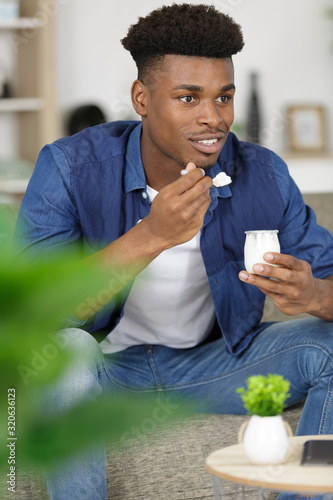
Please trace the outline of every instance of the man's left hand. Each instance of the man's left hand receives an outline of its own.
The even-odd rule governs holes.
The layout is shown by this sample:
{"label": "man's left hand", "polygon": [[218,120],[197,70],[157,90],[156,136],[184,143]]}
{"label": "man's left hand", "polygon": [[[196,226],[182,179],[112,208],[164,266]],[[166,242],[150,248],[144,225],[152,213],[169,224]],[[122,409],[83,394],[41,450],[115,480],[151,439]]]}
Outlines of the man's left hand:
{"label": "man's left hand", "polygon": [[257,264],[252,267],[256,274],[250,274],[245,271],[240,271],[239,276],[240,280],[247,283],[255,286],[272,299],[279,310],[288,315],[295,315],[300,313],[316,311],[317,305],[316,290],[317,280],[313,277],[311,267],[306,261],[300,260],[290,255],[283,254],[272,252],[264,254],[265,261],[280,267],[274,267],[268,264]]}

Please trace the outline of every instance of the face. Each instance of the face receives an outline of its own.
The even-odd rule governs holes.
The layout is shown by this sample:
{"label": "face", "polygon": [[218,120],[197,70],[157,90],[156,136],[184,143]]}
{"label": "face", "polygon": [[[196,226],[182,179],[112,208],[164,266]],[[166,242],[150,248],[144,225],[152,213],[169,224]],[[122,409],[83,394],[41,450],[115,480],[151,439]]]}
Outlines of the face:
{"label": "face", "polygon": [[235,90],[233,65],[230,59],[222,59],[168,55],[159,66],[152,83],[148,88],[138,81],[133,84],[132,95],[135,109],[142,117],[143,128],[141,142],[143,162],[147,174],[163,175],[166,179],[179,176],[179,171],[191,161],[198,167],[208,169],[215,164],[228,135],[234,117],[233,104]]}

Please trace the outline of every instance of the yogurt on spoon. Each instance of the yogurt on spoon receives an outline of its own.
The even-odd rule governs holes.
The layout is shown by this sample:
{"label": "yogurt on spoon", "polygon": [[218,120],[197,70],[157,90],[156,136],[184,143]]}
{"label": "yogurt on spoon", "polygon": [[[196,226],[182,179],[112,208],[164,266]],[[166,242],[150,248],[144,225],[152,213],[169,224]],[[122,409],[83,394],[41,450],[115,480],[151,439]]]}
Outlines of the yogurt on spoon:
{"label": "yogurt on spoon", "polygon": [[[224,172],[220,172],[218,175],[213,178],[213,186],[216,187],[222,187],[227,185],[231,183],[232,181],[231,177],[229,176]],[[181,175],[186,175],[189,171],[185,169],[180,171]]]}

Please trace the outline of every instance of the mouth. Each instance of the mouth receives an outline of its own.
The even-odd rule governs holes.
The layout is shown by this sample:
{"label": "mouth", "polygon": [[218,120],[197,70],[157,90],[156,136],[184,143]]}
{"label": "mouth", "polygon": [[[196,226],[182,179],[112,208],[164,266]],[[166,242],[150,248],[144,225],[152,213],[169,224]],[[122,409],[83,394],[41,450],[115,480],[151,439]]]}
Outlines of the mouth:
{"label": "mouth", "polygon": [[196,149],[201,152],[210,154],[214,154],[220,151],[222,147],[224,139],[226,135],[224,132],[223,134],[206,136],[195,139],[189,139],[189,141],[192,145]]}

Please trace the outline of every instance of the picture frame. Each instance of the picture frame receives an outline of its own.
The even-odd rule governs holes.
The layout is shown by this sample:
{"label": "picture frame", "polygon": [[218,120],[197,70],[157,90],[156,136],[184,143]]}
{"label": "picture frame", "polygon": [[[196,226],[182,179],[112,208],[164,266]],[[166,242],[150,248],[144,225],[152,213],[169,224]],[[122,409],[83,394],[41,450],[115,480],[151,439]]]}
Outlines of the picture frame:
{"label": "picture frame", "polygon": [[293,105],[287,107],[286,111],[287,119],[287,127],[289,146],[291,151],[296,152],[323,152],[326,148],[326,132],[325,109],[323,106],[311,105]]}

